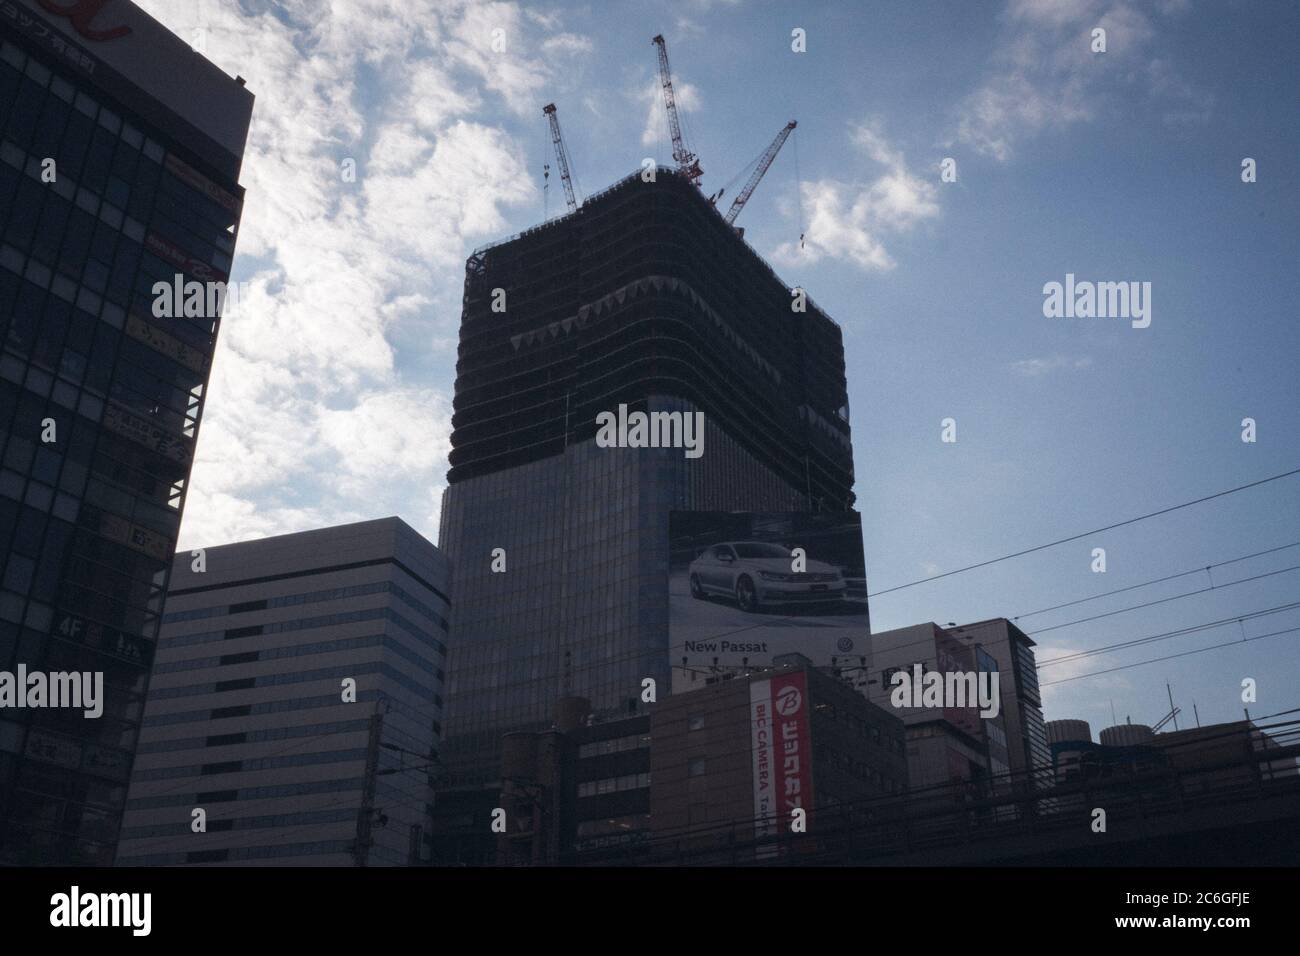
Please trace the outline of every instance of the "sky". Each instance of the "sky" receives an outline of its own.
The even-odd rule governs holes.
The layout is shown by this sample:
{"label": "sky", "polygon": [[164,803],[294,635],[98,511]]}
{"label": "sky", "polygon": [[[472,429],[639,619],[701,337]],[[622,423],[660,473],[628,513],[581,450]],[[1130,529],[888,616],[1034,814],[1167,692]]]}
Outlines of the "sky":
{"label": "sky", "polygon": [[[223,322],[179,544],[183,550],[397,513],[435,542],[446,464],[464,261],[471,251],[564,211],[556,175],[544,190],[543,164],[554,163],[541,106],[556,102],[580,195],[600,190],[649,159],[672,164],[651,36],[666,35],[688,143],[700,156],[707,193],[735,181],[790,118],[799,125],[737,222],[789,286],[801,286],[844,329],[857,484],[872,591],[919,583],[872,599],[873,629],[1011,617],[1036,640],[1047,717],[1154,724],[1169,711],[1168,682],[1183,726],[1267,715],[1300,707],[1300,608],[1237,620],[1299,600],[1300,475],[976,570],[935,576],[1300,468],[1300,172],[1300,7],[1282,0],[1052,0],[798,3],[722,0],[483,3],[454,0],[143,0],[142,6],[257,95],[242,181],[248,191],[232,278],[247,287]],[[1082,281],[1150,283],[1150,323],[1044,315],[1045,285]],[[1052,659],[1218,621],[1228,624],[1083,658]],[[1041,614],[1030,613],[1189,571],[1197,573]],[[1244,418],[1255,420],[1255,442],[1242,441]],[[1242,701],[1244,679],[1256,682],[1256,701]],[[954,420],[956,441],[942,441],[944,420]]]}

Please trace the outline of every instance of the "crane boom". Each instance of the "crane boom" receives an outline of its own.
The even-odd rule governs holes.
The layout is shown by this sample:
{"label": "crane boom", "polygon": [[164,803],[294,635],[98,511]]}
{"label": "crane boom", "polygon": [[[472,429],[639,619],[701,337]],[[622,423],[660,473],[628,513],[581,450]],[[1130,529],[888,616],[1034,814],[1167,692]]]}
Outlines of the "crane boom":
{"label": "crane boom", "polygon": [[742,190],[733,201],[725,217],[727,223],[732,224],[775,159],[779,151],[792,131],[796,128],[797,122],[792,120],[781,130],[759,159],[757,166]]}
{"label": "crane boom", "polygon": [[568,208],[570,212],[575,211],[577,207],[577,203],[572,184],[567,153],[562,138],[555,105],[551,103],[543,107],[543,112],[548,118],[550,130]]}
{"label": "crane boom", "polygon": [[661,84],[663,89],[673,147],[673,157],[678,165],[678,169],[689,181],[698,186],[702,175],[702,171],[697,157],[686,149],[683,140],[675,99],[665,41],[663,35],[656,35],[652,41],[657,46]]}

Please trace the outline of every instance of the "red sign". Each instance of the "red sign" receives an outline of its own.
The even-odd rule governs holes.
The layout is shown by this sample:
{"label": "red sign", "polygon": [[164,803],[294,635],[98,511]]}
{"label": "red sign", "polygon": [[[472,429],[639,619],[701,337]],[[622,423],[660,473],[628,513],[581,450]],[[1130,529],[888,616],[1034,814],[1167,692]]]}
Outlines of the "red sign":
{"label": "red sign", "polygon": [[237,198],[185,163],[169,153],[165,160],[166,168],[185,183],[228,210],[236,213],[240,211],[241,203]]}
{"label": "red sign", "polygon": [[173,266],[181,269],[184,273],[202,281],[214,280],[225,282],[228,278],[227,274],[198,258],[191,256],[182,248],[159,234],[150,232],[146,235],[145,248]]}
{"label": "red sign", "polygon": [[[809,812],[813,806],[811,732],[808,697],[805,673],[799,671],[751,683],[750,688],[753,779],[756,837],[772,837],[783,831],[789,831],[793,818],[792,811],[799,807]],[[759,856],[774,854],[776,847],[759,849]]]}
{"label": "red sign", "polygon": [[121,25],[107,29],[97,29],[90,26],[104,7],[113,0],[71,0],[71,2],[59,2],[59,0],[38,0],[41,7],[49,13],[68,18],[78,34],[87,39],[95,41],[107,41],[128,35],[133,31],[128,27]]}
{"label": "red sign", "polygon": [[777,800],[779,815],[788,827],[792,810],[800,807],[812,810],[812,754],[808,699],[805,674],[800,671],[771,679],[774,722],[779,742],[779,764],[777,768]]}

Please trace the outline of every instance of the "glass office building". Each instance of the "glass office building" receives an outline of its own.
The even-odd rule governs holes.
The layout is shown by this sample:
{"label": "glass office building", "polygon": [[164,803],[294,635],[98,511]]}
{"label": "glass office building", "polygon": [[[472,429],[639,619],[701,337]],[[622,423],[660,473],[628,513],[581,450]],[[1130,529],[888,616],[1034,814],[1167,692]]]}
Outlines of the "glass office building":
{"label": "glass office building", "polygon": [[[634,174],[588,200],[577,211],[475,253],[467,262],[447,491],[444,495],[439,545],[453,564],[455,602],[446,719],[446,759],[464,786],[487,783],[495,776],[503,731],[546,729],[559,696],[588,697],[596,711],[638,711],[645,678],[655,678],[660,696],[669,693],[668,598],[668,517],[671,510],[761,511],[848,510],[853,503],[853,470],[841,331],[812,303],[785,285],[689,181],[662,167],[651,183]],[[703,454],[689,458],[682,447],[600,447],[596,417],[622,404],[631,410],[704,415]]]}
{"label": "glass office building", "polygon": [[252,94],[126,0],[96,7],[39,0],[6,0],[0,6],[0,462],[0,676],[37,673],[103,674],[103,715],[90,719],[78,708],[0,706],[0,864],[106,864],[112,863],[217,332],[218,314],[161,319],[155,315],[155,282],[224,282],[229,276],[243,194],[237,181],[252,108]]}

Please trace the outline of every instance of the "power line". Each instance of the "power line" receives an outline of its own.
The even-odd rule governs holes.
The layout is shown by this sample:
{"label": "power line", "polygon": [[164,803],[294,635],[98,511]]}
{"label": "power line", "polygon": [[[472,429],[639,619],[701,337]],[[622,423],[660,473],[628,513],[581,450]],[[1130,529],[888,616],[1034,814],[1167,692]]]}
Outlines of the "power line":
{"label": "power line", "polygon": [[1298,627],[1256,636],[1209,646],[1188,651],[1124,665],[1085,674],[1040,683],[1040,687],[1052,685],[1115,672],[1152,663],[1160,662],[1187,656],[1225,647],[1236,646],[1246,643],[1300,631]]}
{"label": "power line", "polygon": [[1300,570],[1300,565],[1272,571],[1254,576],[1204,588],[1087,617],[1026,633],[1036,635],[1099,619],[1150,607],[1217,590],[1274,576],[1280,574]]}
{"label": "power line", "polygon": [[1183,636],[1227,624],[1237,623],[1286,611],[1300,606],[1300,601],[1267,609],[1250,612],[1203,624],[1197,625],[1123,642],[1052,658],[1037,664],[1038,669],[1117,650],[1130,648],[1174,637]]}
{"label": "power line", "polygon": [[1203,572],[1207,572],[1213,568],[1221,567],[1295,547],[1300,546],[1300,542],[1294,542],[1289,544],[1198,568],[1101,593],[1093,596],[1075,600],[1029,612],[1010,618],[1013,622],[1026,617],[1033,616],[1068,607],[1160,583]]}
{"label": "power line", "polygon": [[1300,474],[1300,467],[1290,471],[1149,513],[1020,551],[893,587],[870,593],[868,597],[883,595],[955,575],[1040,551],[1146,520],[1285,478]]}

